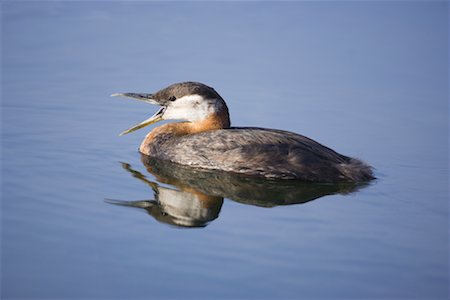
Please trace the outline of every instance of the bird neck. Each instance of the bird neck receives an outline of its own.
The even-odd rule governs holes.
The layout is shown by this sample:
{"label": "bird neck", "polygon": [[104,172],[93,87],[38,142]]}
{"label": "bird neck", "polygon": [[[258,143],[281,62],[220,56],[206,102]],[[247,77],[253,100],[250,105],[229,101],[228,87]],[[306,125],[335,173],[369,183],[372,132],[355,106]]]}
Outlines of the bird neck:
{"label": "bird neck", "polygon": [[210,130],[223,129],[230,127],[230,121],[228,111],[221,113],[214,113],[210,115],[204,119],[192,122],[175,123],[173,124],[182,124],[185,128],[185,134],[192,134]]}
{"label": "bird neck", "polygon": [[[204,119],[192,122],[184,122],[170,123],[154,128],[146,137],[141,146],[141,150],[145,147],[151,145],[152,141],[153,143],[157,137],[163,135],[176,136],[180,136],[198,133],[211,130],[225,129],[230,127],[230,121],[228,112],[223,113],[219,114],[214,113]],[[145,154],[148,151],[140,151]]]}

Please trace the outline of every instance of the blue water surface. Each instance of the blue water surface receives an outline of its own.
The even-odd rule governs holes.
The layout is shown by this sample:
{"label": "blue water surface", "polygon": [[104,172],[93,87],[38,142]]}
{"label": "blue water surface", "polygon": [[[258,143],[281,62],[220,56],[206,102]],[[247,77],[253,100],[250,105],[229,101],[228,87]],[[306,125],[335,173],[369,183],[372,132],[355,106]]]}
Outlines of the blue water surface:
{"label": "blue water surface", "polygon": [[[449,71],[449,10],[447,1],[196,2],[96,1],[1,1],[2,40],[2,164],[1,299],[98,299],[102,298],[179,299],[275,299],[284,298],[307,299],[448,299],[449,293]],[[141,209],[110,205],[104,199],[155,200],[149,181],[167,189],[176,188],[147,171],[136,148],[148,130],[144,129],[120,138],[118,133],[149,117],[158,108],[142,103],[108,97],[113,92],[153,92],[177,81],[198,80],[214,87],[228,103],[233,126],[254,126],[283,129],[304,134],[344,154],[362,159],[374,166],[377,180],[353,193],[334,193],[303,204],[262,206],[225,197],[219,213],[203,228],[186,228],[162,223]],[[126,165],[145,176],[144,180],[132,176]]]}

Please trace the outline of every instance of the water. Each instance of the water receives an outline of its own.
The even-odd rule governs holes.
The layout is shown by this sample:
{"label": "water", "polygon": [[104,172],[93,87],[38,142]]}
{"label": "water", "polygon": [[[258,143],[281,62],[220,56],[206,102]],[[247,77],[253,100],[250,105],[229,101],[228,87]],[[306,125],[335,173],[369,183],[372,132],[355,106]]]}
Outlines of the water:
{"label": "water", "polygon": [[[2,6],[2,220],[1,299],[24,298],[156,298],[307,298],[397,298],[448,299],[448,276],[448,189],[449,182],[448,137],[448,2],[215,2],[51,2],[3,1]],[[299,194],[291,190],[269,194],[267,186],[245,187],[234,194],[227,180],[210,176],[210,183],[196,177],[160,179],[146,170],[137,149],[146,129],[120,138],[116,135],[156,111],[153,106],[107,96],[115,92],[152,92],[176,81],[196,80],[214,86],[229,104],[233,125],[278,128],[302,133],[344,154],[359,157],[375,166],[378,180],[351,193],[342,193],[342,187],[314,187]],[[109,204],[104,199],[139,200],[152,209],[126,207]],[[160,200],[176,217],[158,212],[153,189],[161,189]],[[188,179],[197,194],[173,190]],[[219,189],[220,193],[199,200],[198,190]]]}

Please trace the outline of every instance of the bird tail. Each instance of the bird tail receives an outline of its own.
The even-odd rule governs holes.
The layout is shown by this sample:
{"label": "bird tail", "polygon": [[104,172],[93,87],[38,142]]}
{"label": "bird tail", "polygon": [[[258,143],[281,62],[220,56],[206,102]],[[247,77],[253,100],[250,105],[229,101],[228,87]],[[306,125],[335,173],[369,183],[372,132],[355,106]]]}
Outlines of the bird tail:
{"label": "bird tail", "polygon": [[373,168],[364,162],[358,159],[351,158],[348,162],[340,164],[340,170],[343,175],[347,180],[357,182],[361,182],[368,181],[372,180],[376,178],[373,174]]}

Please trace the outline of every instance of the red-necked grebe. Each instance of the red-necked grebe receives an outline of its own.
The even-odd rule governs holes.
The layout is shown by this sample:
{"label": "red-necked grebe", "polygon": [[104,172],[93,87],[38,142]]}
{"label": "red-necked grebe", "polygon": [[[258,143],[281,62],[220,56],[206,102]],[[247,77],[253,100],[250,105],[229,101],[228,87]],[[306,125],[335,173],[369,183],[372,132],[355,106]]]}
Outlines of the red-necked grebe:
{"label": "red-necked grebe", "polygon": [[220,95],[212,87],[196,82],[184,82],[171,85],[153,94],[123,93],[115,94],[111,96],[124,96],[162,106],[152,117],[121,133],[123,135],[162,120],[184,120],[184,122],[170,123],[154,128],[145,138],[138,150],[145,155],[197,168],[219,170],[251,176],[280,179],[294,179],[315,182],[334,182],[345,181],[354,182],[367,181],[374,178],[371,167],[359,160],[342,155],[304,136],[291,132],[273,129],[240,127],[230,127],[230,120],[227,105]]}

